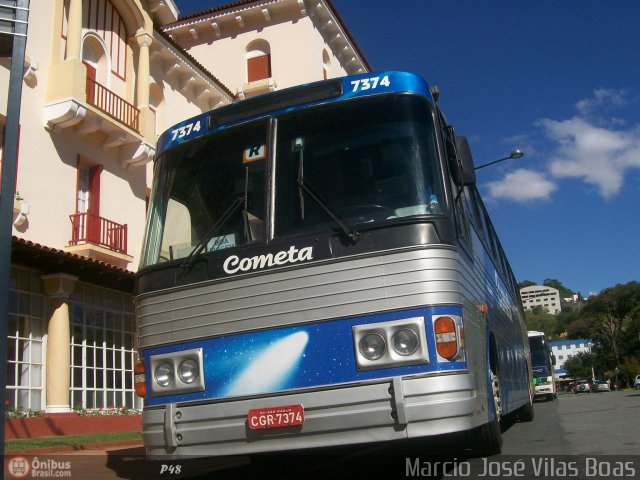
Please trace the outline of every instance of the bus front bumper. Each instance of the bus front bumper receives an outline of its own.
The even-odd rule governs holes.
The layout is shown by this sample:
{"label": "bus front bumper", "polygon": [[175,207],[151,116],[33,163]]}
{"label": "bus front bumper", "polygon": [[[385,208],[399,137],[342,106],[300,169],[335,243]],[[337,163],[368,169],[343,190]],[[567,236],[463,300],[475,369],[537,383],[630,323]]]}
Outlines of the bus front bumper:
{"label": "bus front bumper", "polygon": [[[473,377],[466,373],[404,378],[396,377],[382,382],[274,396],[195,405],[170,404],[145,410],[142,417],[144,442],[148,456],[168,457],[228,455],[270,452],[396,440],[451,433],[468,430],[487,422],[487,405],[482,399],[486,395],[478,395]],[[302,426],[254,430],[248,428],[247,413],[253,409],[291,405],[304,405],[304,422]]]}

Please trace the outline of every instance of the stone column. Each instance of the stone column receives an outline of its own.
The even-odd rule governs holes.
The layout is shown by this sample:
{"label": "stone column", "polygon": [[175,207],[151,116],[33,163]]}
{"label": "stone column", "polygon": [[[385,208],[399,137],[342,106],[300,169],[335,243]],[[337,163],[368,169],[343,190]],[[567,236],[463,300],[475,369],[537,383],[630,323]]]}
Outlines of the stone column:
{"label": "stone column", "polygon": [[137,108],[144,108],[149,106],[149,95],[150,73],[150,57],[149,48],[153,40],[152,36],[145,32],[143,32],[136,35],[137,42],[139,47],[137,79]]}
{"label": "stone column", "polygon": [[70,0],[67,29],[66,59],[74,59],[81,60],[82,26],[82,0]]}
{"label": "stone column", "polygon": [[46,413],[63,413],[71,411],[69,398],[70,386],[70,321],[68,297],[72,292],[78,277],[62,273],[41,276],[45,292],[48,296],[50,301],[50,315],[47,332],[48,336],[46,362]]}

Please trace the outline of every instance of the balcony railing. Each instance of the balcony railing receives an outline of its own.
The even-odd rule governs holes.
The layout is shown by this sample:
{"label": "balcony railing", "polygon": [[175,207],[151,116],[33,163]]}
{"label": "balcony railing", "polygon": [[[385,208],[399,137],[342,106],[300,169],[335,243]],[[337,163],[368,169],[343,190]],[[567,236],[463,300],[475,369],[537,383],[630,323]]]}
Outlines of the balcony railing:
{"label": "balcony railing", "polygon": [[112,118],[139,133],[139,121],[140,111],[134,106],[90,77],[87,77],[86,88],[86,97],[87,102]]}
{"label": "balcony railing", "polygon": [[127,254],[127,225],[121,225],[93,214],[87,213],[79,213],[70,215],[72,227],[72,237],[70,241],[70,245],[75,245],[83,243],[90,243],[107,248],[118,253]]}

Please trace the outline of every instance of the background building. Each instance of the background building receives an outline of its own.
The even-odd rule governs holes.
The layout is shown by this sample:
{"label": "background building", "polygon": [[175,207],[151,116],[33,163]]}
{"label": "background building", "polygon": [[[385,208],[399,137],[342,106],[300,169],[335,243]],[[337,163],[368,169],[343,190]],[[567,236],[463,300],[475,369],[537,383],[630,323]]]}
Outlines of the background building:
{"label": "background building", "polygon": [[535,307],[539,306],[548,312],[555,315],[561,312],[560,295],[557,289],[550,287],[538,285],[533,285],[519,289],[523,306],[525,310],[531,310]]}
{"label": "background building", "polygon": [[592,340],[588,339],[573,339],[575,340],[554,341],[548,342],[556,359],[555,372],[560,376],[568,375],[564,367],[566,361],[580,353],[591,353],[591,351],[593,344]]}
{"label": "background building", "polygon": [[[8,339],[7,392],[8,406],[57,413],[79,407],[142,406],[132,390],[136,340],[132,301],[133,279],[142,242],[156,139],[165,129],[183,119],[256,94],[301,83],[370,70],[367,63],[332,4],[324,0],[310,2],[299,0],[242,1],[181,19],[172,0],[31,0],[23,86],[15,199]],[[10,58],[0,59],[0,92],[8,91]],[[0,128],[6,122],[6,95],[0,93]]]}

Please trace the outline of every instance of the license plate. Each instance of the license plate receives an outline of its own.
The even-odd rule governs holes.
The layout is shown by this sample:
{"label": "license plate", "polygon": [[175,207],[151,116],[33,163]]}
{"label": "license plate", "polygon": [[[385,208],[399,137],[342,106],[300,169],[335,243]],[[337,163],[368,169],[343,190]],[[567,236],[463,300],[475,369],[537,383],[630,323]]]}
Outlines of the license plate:
{"label": "license plate", "polygon": [[284,427],[297,426],[304,424],[304,409],[302,405],[290,405],[288,406],[274,407],[255,409],[250,410],[247,415],[249,428],[253,430]]}

